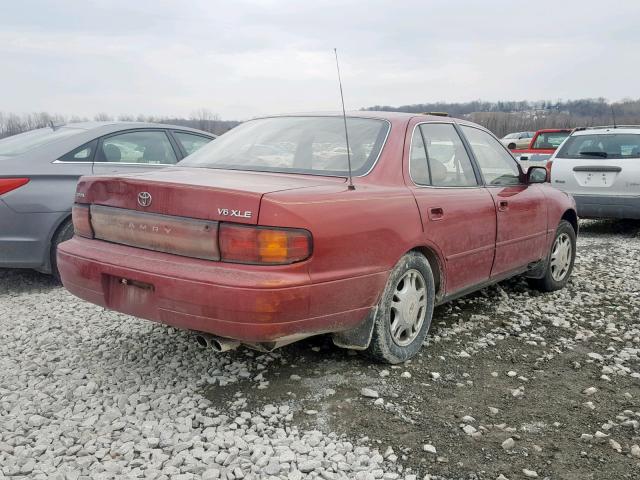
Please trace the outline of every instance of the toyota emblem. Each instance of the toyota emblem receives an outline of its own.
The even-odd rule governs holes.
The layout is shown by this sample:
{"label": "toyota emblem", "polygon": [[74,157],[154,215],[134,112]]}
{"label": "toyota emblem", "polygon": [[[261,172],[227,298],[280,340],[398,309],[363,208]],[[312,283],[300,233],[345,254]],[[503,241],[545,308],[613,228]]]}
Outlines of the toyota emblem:
{"label": "toyota emblem", "polygon": [[148,192],[140,192],[138,195],[137,199],[138,203],[141,207],[147,207],[151,205],[152,201],[152,197],[150,193]]}

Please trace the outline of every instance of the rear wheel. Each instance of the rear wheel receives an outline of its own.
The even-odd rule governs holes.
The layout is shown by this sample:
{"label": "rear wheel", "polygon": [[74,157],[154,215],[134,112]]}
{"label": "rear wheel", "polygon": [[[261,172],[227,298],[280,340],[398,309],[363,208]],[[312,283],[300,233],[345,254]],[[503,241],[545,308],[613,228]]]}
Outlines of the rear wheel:
{"label": "rear wheel", "polygon": [[371,342],[367,352],[370,357],[382,362],[394,364],[403,362],[414,356],[420,349],[429,329],[433,312],[435,293],[433,274],[429,263],[424,256],[415,252],[411,252],[403,257],[394,268],[390,275],[378,305]]}
{"label": "rear wheel", "polygon": [[545,274],[542,278],[528,280],[530,285],[538,290],[550,292],[563,288],[567,283],[572,272],[575,259],[576,249],[576,234],[571,224],[567,220],[562,220],[557,228],[555,238],[548,256]]}
{"label": "rear wheel", "polygon": [[56,279],[60,280],[59,272],[57,266],[57,249],[59,244],[72,238],[74,233],[73,225],[71,219],[66,219],[58,229],[52,240],[51,249],[50,253],[51,257],[50,261],[51,265],[52,274]]}

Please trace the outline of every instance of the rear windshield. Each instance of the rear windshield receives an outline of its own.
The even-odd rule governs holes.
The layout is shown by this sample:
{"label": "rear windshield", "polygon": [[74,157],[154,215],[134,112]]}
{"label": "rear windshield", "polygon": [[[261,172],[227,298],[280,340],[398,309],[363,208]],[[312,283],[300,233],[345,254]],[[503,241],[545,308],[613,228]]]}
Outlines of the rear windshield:
{"label": "rear windshield", "polygon": [[532,148],[537,149],[555,149],[569,136],[569,132],[546,132],[538,135]]}
{"label": "rear windshield", "polygon": [[[348,174],[348,161],[343,117],[275,117],[249,121],[235,128],[186,158],[180,165],[211,168],[343,176]],[[354,175],[364,175],[372,168],[382,148],[389,129],[389,123],[385,120],[362,118],[347,118],[352,171]]]}
{"label": "rear windshield", "polygon": [[0,156],[16,156],[38,147],[51,143],[62,138],[71,136],[83,130],[79,129],[63,127],[57,129],[47,128],[37,129],[5,138],[0,141]]}
{"label": "rear windshield", "polygon": [[559,151],[556,157],[563,158],[610,158],[614,159],[631,158],[640,158],[640,135],[636,134],[593,134],[591,135],[581,135],[571,136]]}

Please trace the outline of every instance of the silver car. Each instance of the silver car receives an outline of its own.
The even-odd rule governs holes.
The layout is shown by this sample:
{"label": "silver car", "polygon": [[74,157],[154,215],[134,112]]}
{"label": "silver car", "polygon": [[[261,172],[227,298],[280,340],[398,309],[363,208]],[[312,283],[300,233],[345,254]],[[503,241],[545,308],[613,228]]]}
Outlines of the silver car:
{"label": "silver car", "polygon": [[172,165],[215,138],[213,134],[184,127],[158,124],[131,122],[87,122],[34,130],[0,140],[0,267],[30,268],[46,273],[57,274],[55,259],[56,246],[71,237],[73,232],[70,215],[78,178],[83,175],[141,172]]}
{"label": "silver car", "polygon": [[551,169],[551,182],[554,187],[572,194],[576,202],[579,216],[586,218],[615,218],[640,219],[640,126],[611,126],[578,129],[572,133],[556,151],[550,159]]}

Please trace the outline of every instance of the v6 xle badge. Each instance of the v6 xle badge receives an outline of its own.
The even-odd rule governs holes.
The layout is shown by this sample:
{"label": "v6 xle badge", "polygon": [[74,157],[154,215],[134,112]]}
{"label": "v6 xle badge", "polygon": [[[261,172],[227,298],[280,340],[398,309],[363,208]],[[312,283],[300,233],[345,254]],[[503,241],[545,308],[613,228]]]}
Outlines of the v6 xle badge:
{"label": "v6 xle badge", "polygon": [[245,211],[223,208],[218,208],[218,214],[222,216],[238,217],[245,218],[251,218],[252,216],[252,212],[250,211]]}

